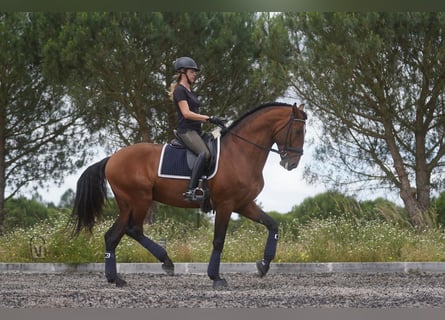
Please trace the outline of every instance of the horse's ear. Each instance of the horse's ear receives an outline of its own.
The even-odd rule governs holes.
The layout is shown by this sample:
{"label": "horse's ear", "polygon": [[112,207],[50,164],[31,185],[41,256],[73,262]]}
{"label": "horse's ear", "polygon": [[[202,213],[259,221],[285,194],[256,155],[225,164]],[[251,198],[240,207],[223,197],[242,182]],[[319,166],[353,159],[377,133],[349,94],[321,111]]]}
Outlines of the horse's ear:
{"label": "horse's ear", "polygon": [[295,114],[297,114],[299,109],[299,111],[303,111],[304,109],[304,104],[300,104],[297,108],[297,104],[295,103],[294,102],[293,109]]}

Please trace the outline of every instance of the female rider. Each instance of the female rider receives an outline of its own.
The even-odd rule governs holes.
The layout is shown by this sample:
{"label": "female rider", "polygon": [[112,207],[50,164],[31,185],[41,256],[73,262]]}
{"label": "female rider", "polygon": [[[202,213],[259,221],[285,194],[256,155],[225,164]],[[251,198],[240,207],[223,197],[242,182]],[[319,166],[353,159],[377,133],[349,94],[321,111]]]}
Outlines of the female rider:
{"label": "female rider", "polygon": [[171,90],[169,94],[174,103],[177,114],[178,124],[177,129],[177,133],[186,146],[196,154],[197,158],[194,164],[188,189],[183,195],[187,201],[195,201],[199,199],[202,194],[196,194],[198,181],[203,174],[211,154],[202,138],[202,123],[209,121],[215,124],[224,126],[224,122],[218,118],[200,114],[200,104],[199,100],[191,88],[192,85],[195,81],[199,69],[195,61],[189,57],[179,57],[174,64],[174,68],[177,74],[176,80],[172,85]]}

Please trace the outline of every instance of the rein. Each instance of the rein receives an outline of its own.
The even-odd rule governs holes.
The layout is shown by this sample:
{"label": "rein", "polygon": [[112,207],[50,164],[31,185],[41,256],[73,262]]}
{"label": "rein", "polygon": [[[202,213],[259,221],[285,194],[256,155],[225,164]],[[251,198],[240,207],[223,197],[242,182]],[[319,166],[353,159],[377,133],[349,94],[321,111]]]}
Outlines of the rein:
{"label": "rein", "polygon": [[281,155],[281,153],[279,150],[271,148],[268,148],[260,145],[245,138],[239,135],[238,134],[231,131],[229,131],[229,133],[243,141],[252,145],[258,148],[266,151],[270,151]]}
{"label": "rein", "polygon": [[282,127],[278,130],[277,134],[287,126],[288,130],[286,136],[285,145],[282,151],[278,149],[271,148],[265,147],[249,140],[229,130],[228,132],[234,136],[245,142],[250,144],[262,150],[273,152],[279,154],[282,158],[286,157],[288,152],[296,153],[302,155],[303,153],[303,149],[301,148],[297,148],[291,147],[289,146],[291,138],[291,131],[292,125],[291,125],[293,121],[299,121],[305,123],[306,121],[302,119],[294,118],[293,118],[291,113],[291,116],[288,122]]}

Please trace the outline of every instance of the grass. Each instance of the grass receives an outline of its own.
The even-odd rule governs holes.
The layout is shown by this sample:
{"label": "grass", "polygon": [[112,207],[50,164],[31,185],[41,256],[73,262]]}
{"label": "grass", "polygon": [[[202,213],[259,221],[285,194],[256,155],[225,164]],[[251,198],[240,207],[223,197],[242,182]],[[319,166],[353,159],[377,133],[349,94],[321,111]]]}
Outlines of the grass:
{"label": "grass", "polygon": [[334,219],[316,220],[303,227],[298,238],[298,243],[302,245],[302,250],[308,256],[308,261],[327,262],[380,262],[403,261],[445,261],[445,232],[440,229],[430,229],[422,231],[396,225],[383,221],[365,221],[353,222],[342,217]]}
{"label": "grass", "polygon": [[[445,261],[445,233],[443,229],[436,228],[420,231],[400,224],[377,220],[373,221],[351,219],[346,216],[319,220],[313,220],[304,225],[298,225],[295,221],[286,223],[280,226],[280,235],[275,262],[377,262],[400,261]],[[67,218],[60,217],[53,221],[26,229],[17,229],[0,237],[0,262],[18,263],[24,262],[84,263],[103,262],[104,250],[103,236],[113,221],[103,221],[96,226],[92,234],[84,233],[71,240],[66,229]],[[209,224],[197,228],[190,224],[170,221],[145,226],[145,232],[147,236],[158,242],[165,237],[167,250],[174,262],[208,262],[211,253],[213,234],[213,225]],[[245,223],[227,234],[222,258],[222,262],[253,262],[262,258],[265,243],[268,231],[261,225],[252,223]],[[123,237],[116,251],[118,262],[157,262],[155,258],[129,237]],[[43,256],[37,258],[32,255],[31,248],[44,248]]]}

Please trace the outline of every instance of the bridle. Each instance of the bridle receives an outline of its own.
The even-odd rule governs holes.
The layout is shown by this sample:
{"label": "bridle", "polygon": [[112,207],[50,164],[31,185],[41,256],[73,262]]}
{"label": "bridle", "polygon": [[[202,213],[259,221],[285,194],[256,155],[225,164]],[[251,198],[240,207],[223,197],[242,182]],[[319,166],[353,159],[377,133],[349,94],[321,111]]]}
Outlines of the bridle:
{"label": "bridle", "polygon": [[295,121],[302,122],[305,126],[306,120],[293,117],[293,113],[291,111],[291,116],[287,123],[280,128],[274,136],[274,138],[287,126],[287,131],[284,146],[282,150],[278,149],[271,148],[265,147],[249,140],[241,136],[236,133],[229,130],[229,133],[243,141],[252,145],[258,148],[269,152],[273,152],[279,154],[282,160],[288,159],[290,153],[294,153],[301,156],[303,153],[303,148],[291,147],[292,135],[292,125]]}
{"label": "bridle", "polygon": [[[294,118],[291,116],[290,120],[288,122],[287,126],[287,130],[285,142],[283,150],[278,152],[283,160],[289,156],[288,153],[293,153],[299,155],[303,155],[303,148],[296,147],[292,147],[291,143],[292,141],[292,126],[294,122],[301,122],[305,125],[306,121],[302,119]],[[277,133],[283,129],[284,127],[277,132]]]}

